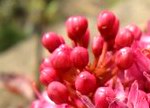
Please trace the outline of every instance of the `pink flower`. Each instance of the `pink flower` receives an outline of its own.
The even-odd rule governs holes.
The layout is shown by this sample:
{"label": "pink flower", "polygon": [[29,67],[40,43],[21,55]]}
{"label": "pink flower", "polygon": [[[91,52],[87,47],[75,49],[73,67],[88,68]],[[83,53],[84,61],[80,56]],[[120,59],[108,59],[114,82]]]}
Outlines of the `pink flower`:
{"label": "pink flower", "polygon": [[116,15],[109,11],[105,10],[100,13],[98,17],[97,24],[98,30],[101,36],[94,38],[92,45],[92,52],[95,57],[91,63],[90,55],[87,48],[89,43],[90,34],[89,33],[88,23],[86,18],[81,16],[76,16],[70,17],[66,22],[67,32],[69,37],[75,46],[71,47],[64,43],[63,38],[59,37],[56,33],[50,32],[47,33],[43,36],[42,41],[43,45],[52,53],[49,58],[43,61],[40,67],[40,81],[45,85],[46,93],[38,93],[38,99],[32,102],[31,108],[149,108],[150,102],[150,33],[149,35],[150,28],[150,24],[148,24],[147,32],[143,34],[139,27],[138,28],[135,24],[131,24],[124,28],[119,30],[119,21]]}

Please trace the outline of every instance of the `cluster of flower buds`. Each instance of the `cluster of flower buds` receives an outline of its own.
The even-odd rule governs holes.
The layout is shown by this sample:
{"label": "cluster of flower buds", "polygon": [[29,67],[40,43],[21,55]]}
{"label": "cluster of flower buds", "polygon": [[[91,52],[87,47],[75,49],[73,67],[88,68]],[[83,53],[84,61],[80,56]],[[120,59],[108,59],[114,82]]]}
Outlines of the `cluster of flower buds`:
{"label": "cluster of flower buds", "polygon": [[33,102],[31,108],[149,108],[150,104],[150,36],[147,34],[142,32],[139,27],[134,24],[132,24],[122,28],[119,27],[119,20],[114,13],[107,10],[104,10],[99,13],[97,21],[97,27],[99,34],[93,39],[92,44],[92,53],[94,56],[94,60],[90,61],[89,57],[88,46],[90,38],[90,32],[88,26],[88,22],[86,18],[82,16],[75,16],[69,17],[66,23],[66,28],[68,36],[71,40],[73,45],[71,46],[67,45],[64,40],[60,35],[53,32],[48,32],[43,35],[42,40],[43,45],[50,53],[49,57],[44,59],[40,66],[40,76],[39,80],[45,87],[46,98],[41,98],[42,94],[39,99]]}

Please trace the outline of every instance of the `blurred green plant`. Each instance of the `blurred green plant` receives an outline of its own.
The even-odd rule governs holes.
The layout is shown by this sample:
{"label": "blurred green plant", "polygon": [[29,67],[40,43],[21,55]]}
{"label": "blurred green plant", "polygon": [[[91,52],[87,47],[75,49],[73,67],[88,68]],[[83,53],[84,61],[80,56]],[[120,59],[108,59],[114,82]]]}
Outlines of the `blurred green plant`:
{"label": "blurred green plant", "polygon": [[[17,22],[16,24],[17,18],[20,19],[22,18],[17,16],[22,16],[23,18],[23,14],[25,14],[24,10],[20,5],[16,5],[13,1],[9,0],[0,0],[0,52],[2,52],[6,50],[12,46],[14,45],[21,40],[25,38],[25,34],[23,30],[21,28]],[[18,22],[20,22],[19,20]],[[19,15],[20,14],[22,15]]]}
{"label": "blurred green plant", "polygon": [[25,34],[24,34],[23,30],[16,25],[12,23],[10,23],[4,22],[4,23],[0,25],[0,52],[1,52],[8,49],[9,48],[13,45],[14,45],[18,42],[24,39],[25,38]]}
{"label": "blurred green plant", "polygon": [[58,8],[59,4],[59,0],[0,0],[0,44],[0,52],[4,51],[8,49],[12,46],[28,37],[30,37],[36,34],[39,36],[40,36],[42,32],[50,23],[54,22],[60,18],[61,17],[57,17]]}

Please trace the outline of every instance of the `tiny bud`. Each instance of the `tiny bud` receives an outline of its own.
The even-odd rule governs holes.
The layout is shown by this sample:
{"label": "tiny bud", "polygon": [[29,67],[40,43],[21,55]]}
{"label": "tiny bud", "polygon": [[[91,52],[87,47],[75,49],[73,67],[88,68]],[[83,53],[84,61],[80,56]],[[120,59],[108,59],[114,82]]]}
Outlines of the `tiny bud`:
{"label": "tiny bud", "polygon": [[50,83],[47,88],[47,91],[49,98],[57,104],[67,103],[66,102],[68,101],[69,93],[66,86],[63,84],[57,81],[54,81]]}
{"label": "tiny bud", "polygon": [[124,47],[131,46],[132,43],[134,39],[134,37],[131,31],[130,31],[126,28],[124,28],[120,30],[117,35],[115,39],[115,46],[116,48],[120,48]]}
{"label": "tiny bud", "polygon": [[99,14],[97,23],[98,29],[101,34],[104,38],[104,40],[107,40],[105,41],[109,40],[114,39],[118,30],[119,26],[119,21],[113,13],[109,11],[105,10],[103,11]]}
{"label": "tiny bud", "polygon": [[77,77],[75,81],[75,86],[76,90],[77,90],[83,94],[83,95],[87,95],[92,92],[94,92],[94,91],[96,88],[96,80],[95,76],[88,72],[88,71],[84,71],[80,73]]}
{"label": "tiny bud", "polygon": [[65,45],[61,45],[60,47],[55,50],[52,54],[51,59],[51,63],[53,67],[57,70],[59,70],[64,71],[65,69],[65,71],[70,69],[72,67],[72,63],[70,59],[70,56],[71,48]]}
{"label": "tiny bud", "polygon": [[50,82],[58,80],[58,75],[56,71],[56,70],[51,67],[47,68],[46,68],[41,71],[40,76],[40,82],[45,85],[47,86]]}
{"label": "tiny bud", "polygon": [[87,65],[89,61],[89,57],[87,49],[83,47],[77,46],[79,47],[76,47],[72,50],[71,55],[70,57],[73,64],[76,68],[82,69]]}
{"label": "tiny bud", "polygon": [[126,28],[131,31],[134,36],[135,41],[136,40],[140,40],[142,33],[142,32],[139,27],[133,24],[130,25],[129,24]]}
{"label": "tiny bud", "polygon": [[99,87],[96,91],[94,95],[94,99],[95,105],[96,108],[108,108],[110,102],[115,98],[115,94],[113,90],[111,88],[107,87]]}
{"label": "tiny bud", "polygon": [[99,31],[106,29],[108,29],[108,30],[112,28],[115,21],[115,16],[112,12],[105,10],[101,12],[98,17],[98,27]]}
{"label": "tiny bud", "polygon": [[51,52],[52,53],[55,49],[61,45],[63,40],[61,39],[63,38],[59,38],[61,37],[57,34],[53,32],[48,32],[44,34],[42,38],[42,42],[43,46],[49,50],[49,52]]}
{"label": "tiny bud", "polygon": [[94,37],[92,44],[92,50],[95,57],[99,57],[100,53],[101,54],[103,46],[104,41],[102,37],[100,36],[96,36],[98,37]]}
{"label": "tiny bud", "polygon": [[88,25],[88,22],[86,18],[82,16],[72,16],[71,18],[70,16],[66,22],[67,31],[69,38],[73,40],[73,41],[77,41],[80,40],[85,33],[87,29]]}
{"label": "tiny bud", "polygon": [[49,67],[53,66],[51,65],[51,61],[50,58],[44,58],[40,66],[39,70],[40,72],[44,69],[48,67]]}
{"label": "tiny bud", "polygon": [[133,62],[133,54],[131,48],[127,47],[125,47],[121,49],[117,52],[115,61],[117,65],[120,69],[127,69],[132,66]]}

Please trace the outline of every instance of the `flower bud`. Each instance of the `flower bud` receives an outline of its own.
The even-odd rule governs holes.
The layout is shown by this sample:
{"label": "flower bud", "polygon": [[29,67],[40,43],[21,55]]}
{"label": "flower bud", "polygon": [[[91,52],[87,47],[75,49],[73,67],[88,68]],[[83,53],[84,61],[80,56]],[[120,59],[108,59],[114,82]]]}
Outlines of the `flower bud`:
{"label": "flower bud", "polygon": [[131,31],[130,31],[126,28],[124,28],[120,30],[117,35],[115,39],[115,45],[117,48],[128,47],[126,46],[131,46],[132,43],[134,39],[134,37]]}
{"label": "flower bud", "polygon": [[111,101],[115,98],[115,94],[113,90],[111,88],[107,87],[99,87],[96,91],[94,95],[94,99],[95,105],[96,108],[108,108],[109,104],[110,102],[111,104]]}
{"label": "flower bud", "polygon": [[50,82],[58,80],[58,75],[56,70],[51,67],[47,68],[45,68],[45,69],[41,71],[40,76],[40,82],[45,85],[48,85]]}
{"label": "flower bud", "polygon": [[49,67],[53,66],[51,65],[51,61],[50,58],[44,58],[41,64],[40,65],[39,71],[41,72],[42,70],[48,67]]}
{"label": "flower bud", "polygon": [[92,92],[94,92],[94,91],[96,88],[96,80],[95,76],[88,72],[88,71],[84,71],[80,73],[77,77],[75,81],[75,86],[76,90],[78,90],[80,92],[82,93],[80,94],[87,95]]}
{"label": "flower bud", "polygon": [[114,39],[118,30],[119,26],[119,21],[113,13],[109,11],[105,10],[103,11],[99,14],[97,23],[98,29],[101,34],[104,38],[104,40],[107,40],[105,41],[109,40]]}
{"label": "flower bud", "polygon": [[85,33],[87,29],[88,25],[88,22],[86,18],[82,16],[72,16],[71,18],[70,16],[66,22],[67,31],[69,38],[73,40],[73,41],[77,41],[80,40]]}
{"label": "flower bud", "polygon": [[104,41],[102,37],[100,36],[96,36],[98,37],[94,37],[92,44],[92,50],[95,57],[99,57],[100,53],[101,54],[103,46]]}
{"label": "flower bud", "polygon": [[53,67],[57,70],[65,71],[70,69],[72,66],[72,62],[70,58],[70,56],[71,48],[65,45],[61,45],[60,47],[55,50],[52,54],[51,59],[51,63]]}
{"label": "flower bud", "polygon": [[47,91],[49,98],[57,104],[67,103],[66,102],[68,101],[69,93],[66,86],[63,84],[57,81],[55,81],[51,82],[48,86]]}
{"label": "flower bud", "polygon": [[142,32],[139,27],[133,24],[131,24],[126,27],[126,28],[131,31],[134,36],[135,41],[136,40],[140,40],[142,33]]}
{"label": "flower bud", "polygon": [[131,48],[127,47],[125,47],[121,49],[117,52],[115,61],[117,65],[120,69],[127,69],[132,66],[134,60],[133,59],[133,54]]}
{"label": "flower bud", "polygon": [[43,46],[49,50],[50,53],[51,51],[51,53],[58,47],[62,44],[63,40],[63,38],[59,38],[61,37],[57,34],[53,32],[48,32],[44,34],[42,38],[42,42]]}
{"label": "flower bud", "polygon": [[76,47],[72,50],[71,55],[70,57],[73,64],[76,68],[82,69],[87,65],[89,61],[89,57],[87,49],[83,47],[77,46],[79,47]]}

